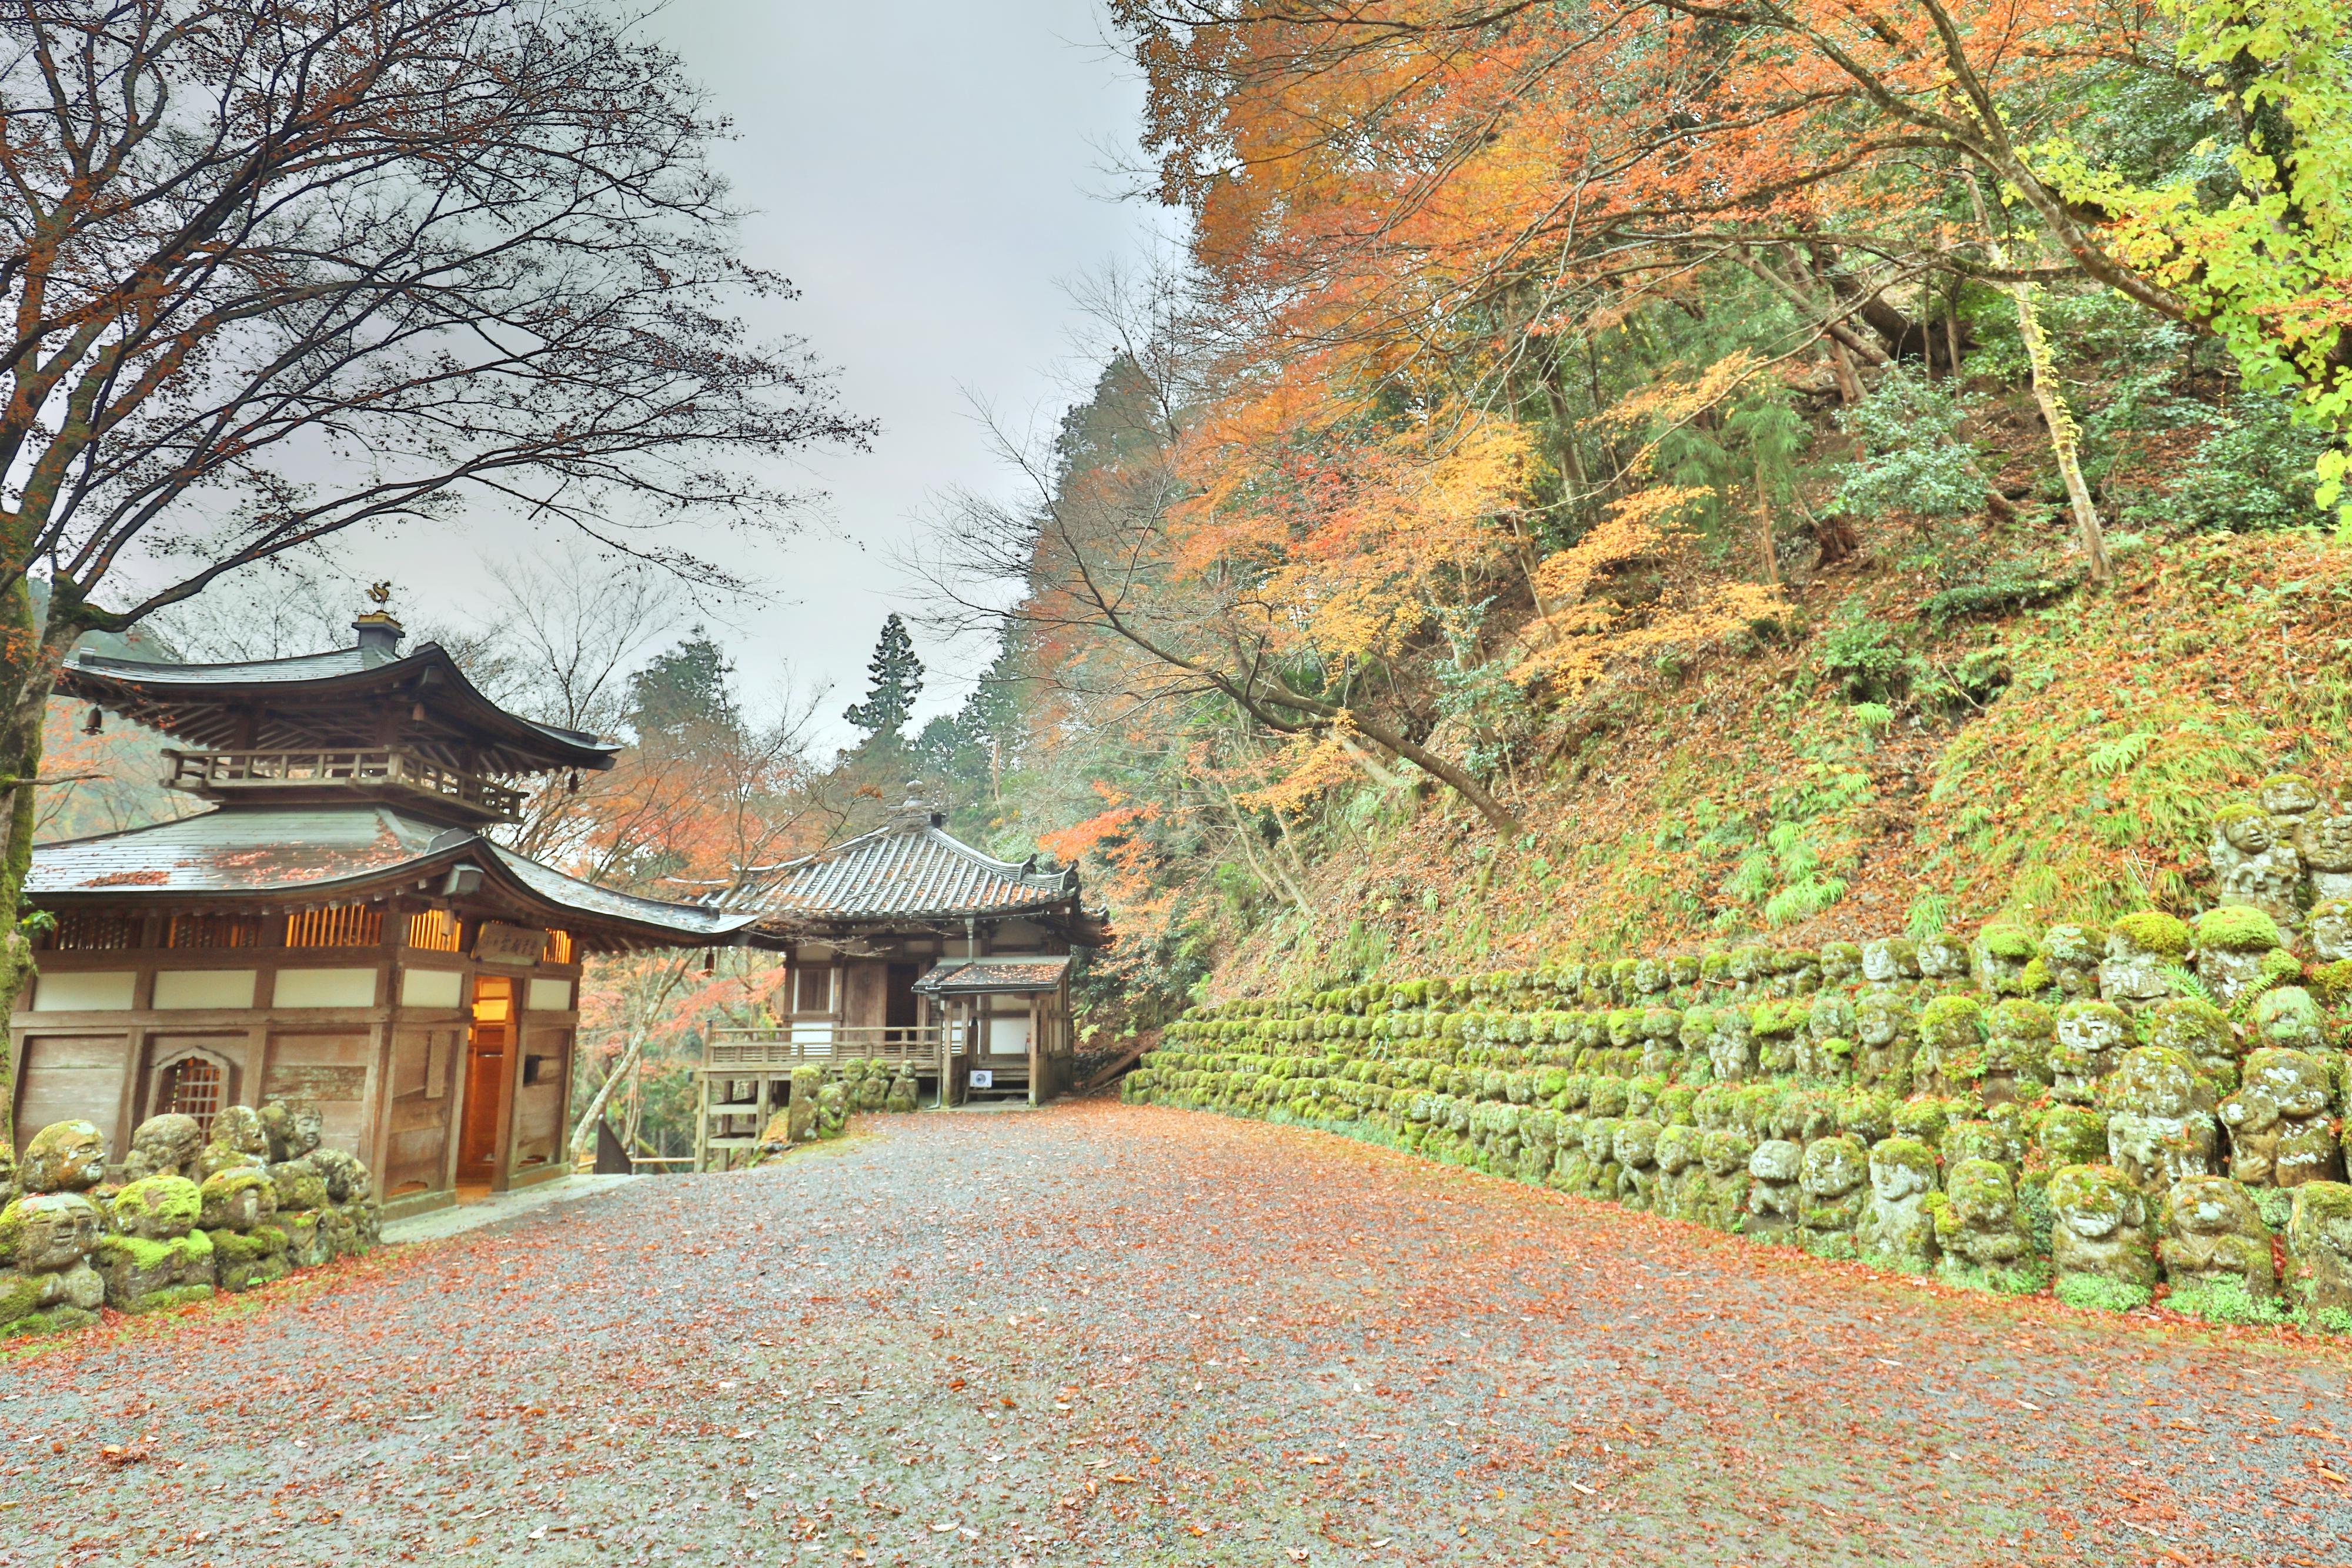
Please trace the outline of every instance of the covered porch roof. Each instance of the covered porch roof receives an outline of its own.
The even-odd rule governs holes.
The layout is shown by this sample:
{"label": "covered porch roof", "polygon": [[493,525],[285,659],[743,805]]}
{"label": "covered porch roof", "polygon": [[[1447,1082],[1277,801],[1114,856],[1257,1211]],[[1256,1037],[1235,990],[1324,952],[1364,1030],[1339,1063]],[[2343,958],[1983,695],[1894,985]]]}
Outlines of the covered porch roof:
{"label": "covered porch roof", "polygon": [[1059,989],[1072,960],[1066,956],[1046,956],[1020,955],[1000,956],[955,958],[940,961],[913,984],[913,989],[919,993],[942,997],[1000,994],[1039,994]]}

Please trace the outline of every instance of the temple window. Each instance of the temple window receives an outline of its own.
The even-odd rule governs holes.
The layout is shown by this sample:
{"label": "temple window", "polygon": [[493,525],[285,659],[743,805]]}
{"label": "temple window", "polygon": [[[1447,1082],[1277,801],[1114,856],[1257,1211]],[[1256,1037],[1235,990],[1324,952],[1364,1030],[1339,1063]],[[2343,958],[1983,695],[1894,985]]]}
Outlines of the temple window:
{"label": "temple window", "polygon": [[191,1055],[167,1065],[162,1071],[157,1096],[159,1113],[186,1114],[196,1120],[203,1136],[208,1137],[212,1120],[222,1106],[226,1075],[221,1066],[207,1058]]}
{"label": "temple window", "polygon": [[257,916],[226,915],[182,915],[170,917],[164,946],[170,948],[241,948],[260,946],[263,936],[263,923]]}
{"label": "temple window", "polygon": [[411,948],[429,951],[457,952],[460,946],[460,921],[454,913],[445,910],[429,910],[411,915],[409,919],[407,943]]}
{"label": "temple window", "polygon": [[140,921],[118,914],[74,911],[58,914],[44,945],[53,951],[119,950],[140,946]]}
{"label": "temple window", "polygon": [[383,914],[380,908],[365,905],[342,905],[299,912],[287,916],[285,946],[289,947],[322,947],[371,946],[381,943],[383,933]]}

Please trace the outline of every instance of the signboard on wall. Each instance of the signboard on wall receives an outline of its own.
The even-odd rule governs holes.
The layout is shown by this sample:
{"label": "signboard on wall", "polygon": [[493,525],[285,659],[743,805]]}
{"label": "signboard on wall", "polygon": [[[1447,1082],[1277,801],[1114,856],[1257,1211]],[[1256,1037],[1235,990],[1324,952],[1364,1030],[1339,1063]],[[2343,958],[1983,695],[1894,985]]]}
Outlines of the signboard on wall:
{"label": "signboard on wall", "polygon": [[969,1085],[973,1088],[985,1089],[992,1088],[992,1070],[972,1070],[969,1075]]}
{"label": "signboard on wall", "polygon": [[473,955],[478,963],[508,967],[530,967],[542,961],[548,940],[548,933],[542,929],[523,927],[486,920],[478,929]]}

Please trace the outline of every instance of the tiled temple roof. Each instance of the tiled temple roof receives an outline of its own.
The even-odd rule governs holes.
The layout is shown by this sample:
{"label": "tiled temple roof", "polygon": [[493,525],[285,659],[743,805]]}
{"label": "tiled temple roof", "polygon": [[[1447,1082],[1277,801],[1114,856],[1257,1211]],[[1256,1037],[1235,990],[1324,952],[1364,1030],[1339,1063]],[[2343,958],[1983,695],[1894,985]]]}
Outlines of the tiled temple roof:
{"label": "tiled temple roof", "polygon": [[419,821],[381,805],[220,809],[137,830],[35,846],[25,896],[36,906],[66,907],[94,904],[180,907],[285,906],[357,899],[406,889],[461,863],[478,867],[504,897],[537,915],[611,945],[691,946],[726,941],[756,920],[754,914],[642,898],[585,883],[498,845],[472,831]]}
{"label": "tiled temple roof", "polygon": [[1075,869],[1047,873],[988,856],[943,831],[933,815],[902,814],[900,820],[815,855],[748,873],[742,889],[728,897],[730,906],[757,910],[762,918],[825,917],[851,919],[1001,915],[1067,904],[1075,910],[1079,883]]}

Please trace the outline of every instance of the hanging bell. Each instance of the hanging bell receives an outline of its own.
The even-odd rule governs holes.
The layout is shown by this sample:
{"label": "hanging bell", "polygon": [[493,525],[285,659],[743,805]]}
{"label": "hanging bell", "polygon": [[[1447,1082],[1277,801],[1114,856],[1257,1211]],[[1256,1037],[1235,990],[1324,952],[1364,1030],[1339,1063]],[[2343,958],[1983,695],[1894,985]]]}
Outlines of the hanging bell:
{"label": "hanging bell", "polygon": [[427,718],[427,710],[425,704],[421,700],[413,703],[409,715],[410,720],[414,723],[423,724]]}
{"label": "hanging bell", "polygon": [[85,735],[97,736],[102,734],[103,721],[103,714],[100,708],[93,706],[89,713],[83,727]]}

